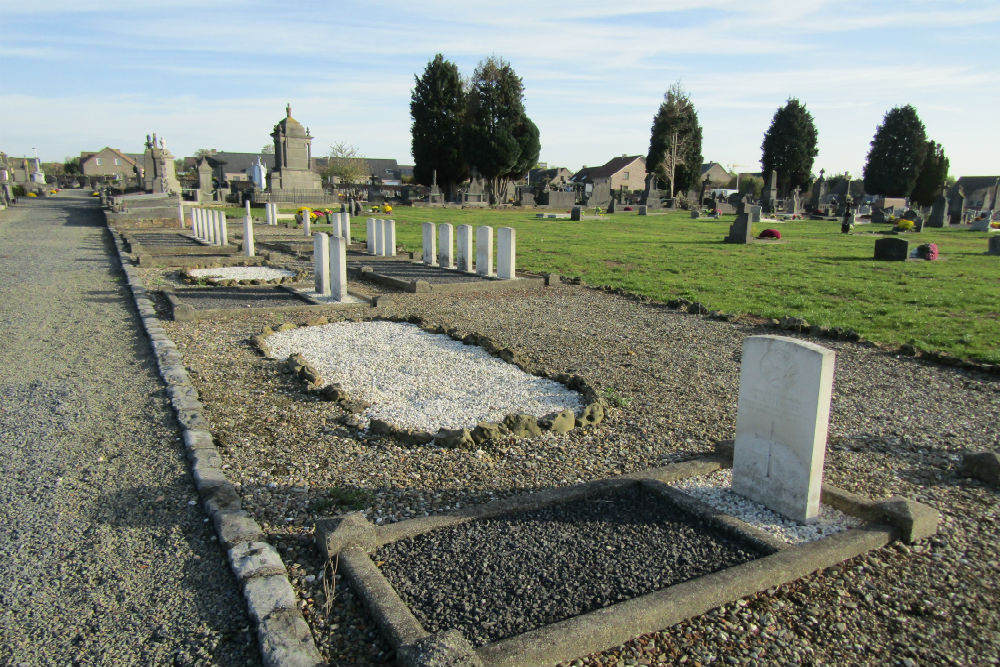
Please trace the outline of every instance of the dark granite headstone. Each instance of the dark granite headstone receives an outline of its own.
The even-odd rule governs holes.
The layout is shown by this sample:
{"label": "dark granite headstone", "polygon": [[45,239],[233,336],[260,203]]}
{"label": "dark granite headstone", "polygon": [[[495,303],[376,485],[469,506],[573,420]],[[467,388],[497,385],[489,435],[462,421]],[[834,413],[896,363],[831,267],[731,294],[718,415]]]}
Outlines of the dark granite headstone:
{"label": "dark granite headstone", "polygon": [[942,193],[933,204],[930,215],[926,223],[928,227],[940,228],[945,226],[946,222],[947,205],[947,201]]}
{"label": "dark granite headstone", "polygon": [[871,221],[873,223],[884,223],[888,222],[887,216],[885,211],[883,208],[876,206],[872,206]]}
{"label": "dark granite headstone", "polygon": [[995,234],[990,237],[988,241],[988,254],[991,255],[1000,256],[1000,234]]}
{"label": "dark granite headstone", "polygon": [[809,207],[811,212],[819,209],[822,199],[826,194],[825,170],[821,168],[819,179],[813,184]]}
{"label": "dark granite headstone", "polygon": [[884,238],[876,240],[875,244],[874,255],[874,260],[891,261],[904,261],[909,257],[908,241],[898,238]]}
{"label": "dark granite headstone", "polygon": [[692,219],[696,219],[700,218],[700,211],[697,209],[691,209],[690,214],[690,218]]}
{"label": "dark granite headstone", "polygon": [[579,206],[574,206],[571,210],[571,221],[580,221],[582,217],[582,208]]}

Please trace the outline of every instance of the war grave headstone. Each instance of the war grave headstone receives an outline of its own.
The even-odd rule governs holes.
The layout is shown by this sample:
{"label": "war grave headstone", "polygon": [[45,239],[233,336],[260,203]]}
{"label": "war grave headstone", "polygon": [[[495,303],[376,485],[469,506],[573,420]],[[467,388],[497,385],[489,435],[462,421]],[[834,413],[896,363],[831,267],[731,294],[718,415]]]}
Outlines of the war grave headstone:
{"label": "war grave headstone", "polygon": [[818,518],[833,379],[835,352],[815,344],[779,336],[751,336],[744,340],[733,464],[733,491],[758,502],[800,523],[810,523]]}
{"label": "war grave headstone", "polygon": [[368,254],[375,255],[377,254],[376,247],[376,225],[377,223],[375,218],[368,218],[366,222],[366,242]]}
{"label": "war grave headstone", "polygon": [[[759,496],[759,509],[748,510],[747,517],[776,511],[804,528],[820,515],[820,502],[856,516],[837,532],[794,545],[771,537],[741,520],[730,520],[723,510],[695,502],[681,490],[684,482],[719,471],[720,460],[695,461],[513,497],[446,513],[375,526],[358,513],[317,521],[315,539],[323,558],[338,560],[347,580],[381,623],[384,635],[404,666],[422,664],[416,656],[433,653],[446,664],[555,664],[625,643],[629,639],[670,626],[720,606],[795,580],[900,539],[911,542],[936,533],[939,516],[933,509],[898,496],[876,503],[821,482],[835,354],[819,346],[780,336],[755,336],[744,343],[731,490]],[[623,553],[638,548],[618,538],[638,534],[648,552],[643,572],[619,570]],[[578,591],[613,591],[613,596],[576,602]],[[619,529],[574,533],[594,520]],[[623,576],[642,584],[622,586]],[[641,530],[627,529],[641,516]],[[463,612],[472,605],[477,610],[474,618]],[[560,550],[549,531],[558,531]],[[660,523],[667,514],[678,523]]]}
{"label": "war grave headstone", "polygon": [[429,266],[437,266],[436,229],[434,223],[427,222],[422,224],[422,259],[423,263]]}
{"label": "war grave headstone", "polygon": [[347,295],[347,261],[346,257],[347,241],[344,237],[330,237],[328,249],[330,293],[334,300],[339,302],[344,300]]}
{"label": "war grave headstone", "polygon": [[883,238],[875,241],[874,252],[874,259],[882,261],[906,261],[909,256],[909,243],[905,239],[895,238]]}
{"label": "war grave headstone", "polygon": [[493,231],[492,227],[486,226],[479,226],[476,231],[476,274],[483,276],[490,276],[494,275],[493,266]]}
{"label": "war grave headstone", "polygon": [[452,224],[448,223],[442,223],[438,225],[439,241],[438,240],[437,264],[443,268],[451,269],[455,267],[454,258],[454,229]]}
{"label": "war grave headstone", "polygon": [[244,253],[247,257],[251,257],[255,256],[255,245],[253,223],[252,219],[248,213],[244,218],[243,223],[243,247]]}
{"label": "war grave headstone", "polygon": [[396,223],[394,219],[386,219],[382,221],[383,229],[383,255],[389,257],[394,257],[396,254]]}
{"label": "war grave headstone", "polygon": [[458,226],[456,232],[456,260],[457,270],[465,272],[472,272],[473,247],[472,226],[464,224]]}
{"label": "war grave headstone", "polygon": [[351,238],[351,228],[350,213],[345,211],[341,213],[340,228],[342,237],[349,245]]}
{"label": "war grave headstone", "polygon": [[323,296],[330,295],[331,291],[330,260],[330,252],[331,246],[328,235],[324,233],[318,232],[313,235],[314,241],[314,249],[313,256],[315,289],[316,293]]}
{"label": "war grave headstone", "polygon": [[376,219],[375,226],[375,254],[378,256],[386,256],[385,230],[384,219]]}
{"label": "war grave headstone", "polygon": [[515,278],[516,248],[516,232],[513,228],[507,227],[500,227],[497,231],[498,235],[497,242],[497,277],[503,280],[510,280]]}

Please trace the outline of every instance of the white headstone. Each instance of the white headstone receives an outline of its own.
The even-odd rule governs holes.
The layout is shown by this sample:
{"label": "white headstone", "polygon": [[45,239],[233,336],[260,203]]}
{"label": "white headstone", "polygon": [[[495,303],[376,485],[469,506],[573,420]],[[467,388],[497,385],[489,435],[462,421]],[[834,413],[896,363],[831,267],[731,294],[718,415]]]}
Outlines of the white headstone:
{"label": "white headstone", "polygon": [[329,241],[329,258],[330,292],[336,301],[341,301],[347,296],[347,262],[346,258],[347,240],[341,237],[331,237]]}
{"label": "white headstone", "polygon": [[375,254],[378,256],[385,256],[384,220],[378,218],[375,222]]}
{"label": "white headstone", "polygon": [[184,228],[186,226],[185,223],[184,206],[183,202],[178,202],[178,209],[179,223],[181,228]]}
{"label": "white headstone", "polygon": [[311,236],[311,219],[312,215],[310,210],[305,209],[300,212],[302,220],[303,227],[303,231],[305,236]]}
{"label": "white headstone", "polygon": [[327,214],[331,225],[331,229],[330,236],[341,236],[341,229],[339,219],[340,214],[335,212],[335,213]]}
{"label": "white headstone", "polygon": [[251,215],[251,211],[250,202],[248,198],[245,202],[245,212],[246,216],[250,217]]}
{"label": "white headstone", "polygon": [[459,271],[470,272],[472,271],[473,244],[472,239],[472,226],[463,224],[457,227],[456,242],[457,249],[456,250],[457,268]]}
{"label": "white headstone", "polygon": [[438,244],[437,258],[439,266],[450,269],[455,268],[454,259],[454,229],[452,224],[448,223],[442,223],[438,225],[438,233],[439,237]]}
{"label": "white headstone", "polygon": [[318,232],[313,235],[314,243],[314,265],[315,291],[321,295],[329,295],[331,291],[330,262],[330,246],[327,234]]}
{"label": "white headstone", "polygon": [[218,211],[219,221],[219,233],[216,240],[218,245],[228,245],[227,217],[224,211]]}
{"label": "white headstone", "polygon": [[191,209],[192,219],[192,234],[199,239],[203,238],[202,235],[200,208],[195,207]]}
{"label": "white headstone", "polygon": [[494,275],[493,270],[493,228],[488,226],[481,226],[477,228],[476,239],[476,273],[483,276],[489,276]]}
{"label": "white headstone", "polygon": [[243,226],[243,238],[244,252],[246,256],[251,257],[255,256],[255,246],[253,224],[251,216],[249,214],[244,217]]}
{"label": "white headstone", "polygon": [[368,254],[372,255],[376,254],[376,220],[373,218],[368,218],[366,222],[367,239],[366,240]]}
{"label": "white headstone", "polygon": [[813,522],[818,518],[834,370],[835,353],[827,348],[788,337],[761,335],[746,338],[743,346],[733,468],[733,491],[800,523]]}
{"label": "white headstone", "polygon": [[351,230],[350,213],[345,211],[340,214],[341,230],[341,235],[349,245],[351,236],[350,237]]}
{"label": "white headstone", "polygon": [[212,210],[205,210],[206,222],[206,240],[209,244],[214,245],[216,244],[217,228],[218,226],[216,212]]}
{"label": "white headstone", "polygon": [[510,280],[515,278],[516,244],[516,233],[514,229],[509,227],[500,227],[497,231],[497,276],[501,279]]}
{"label": "white headstone", "polygon": [[277,225],[277,208],[276,204],[272,203],[266,203],[266,209],[267,225]]}
{"label": "white headstone", "polygon": [[394,257],[396,253],[396,223],[394,219],[383,220],[384,252],[385,256]]}
{"label": "white headstone", "polygon": [[422,241],[422,259],[423,263],[432,266],[437,266],[436,229],[434,223],[427,222],[422,224],[422,230],[423,234]]}

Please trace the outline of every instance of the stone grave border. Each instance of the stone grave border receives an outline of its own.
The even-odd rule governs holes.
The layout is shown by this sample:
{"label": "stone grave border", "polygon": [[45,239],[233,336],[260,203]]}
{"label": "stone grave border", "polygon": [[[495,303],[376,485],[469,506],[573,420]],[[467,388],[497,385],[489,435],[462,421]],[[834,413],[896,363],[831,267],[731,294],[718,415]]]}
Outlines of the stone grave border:
{"label": "stone grave border", "polygon": [[[598,426],[604,419],[608,405],[605,399],[579,375],[552,372],[526,361],[514,350],[500,347],[486,336],[473,333],[464,334],[459,330],[426,323],[418,316],[404,317],[371,317],[350,322],[391,322],[417,325],[425,333],[448,335],[453,340],[478,347],[529,374],[557,382],[582,395],[585,403],[579,415],[568,409],[540,417],[517,413],[507,414],[502,422],[481,422],[473,429],[440,429],[435,434],[427,431],[403,428],[383,420],[371,420],[369,434],[393,437],[408,445],[423,445],[432,443],[449,448],[473,448],[484,445],[504,436],[525,437],[536,436],[545,431],[564,433],[576,428]],[[282,360],[272,356],[266,339],[277,332],[312,326],[321,326],[330,323],[325,317],[302,324],[284,323],[275,330],[268,327],[251,339],[262,356],[284,366],[303,383],[305,392],[338,404],[347,413],[340,422],[356,429],[359,424],[354,416],[368,407],[368,403],[351,397],[338,382],[324,387],[324,379],[299,353]]]}
{"label": "stone grave border", "polygon": [[149,338],[159,371],[181,430],[195,485],[207,515],[212,519],[218,538],[246,602],[248,615],[254,624],[263,662],[268,667],[325,667],[325,663],[316,647],[310,629],[297,605],[298,600],[289,580],[288,572],[279,553],[267,540],[262,528],[242,507],[240,495],[226,477],[220,456],[202,413],[203,407],[176,345],[166,334],[156,313],[154,304],[137,271],[130,265],[119,233],[108,225],[126,281],[130,288],[143,328]]}
{"label": "stone grave border", "polygon": [[[454,272],[458,275],[466,275],[471,279],[467,282],[455,282],[436,284],[421,279],[406,280],[377,273],[376,265],[363,264],[360,269],[348,269],[349,276],[358,280],[364,280],[409,293],[425,294],[429,293],[448,294],[515,289],[528,289],[552,284],[546,276],[522,272],[520,276],[513,279],[502,279],[495,276],[485,276],[473,273],[460,272],[456,269],[444,269]],[[421,262],[406,260],[415,266],[427,266]]]}
{"label": "stone grave border", "polygon": [[[344,303],[321,301],[287,284],[272,285],[276,291],[285,292],[300,300],[301,304],[285,306],[275,306],[262,309],[271,312],[284,312],[339,309],[348,310],[376,307],[378,299],[355,294],[348,294],[362,300],[360,302]],[[186,303],[172,289],[163,289],[162,293],[169,303],[174,321],[213,320],[237,316],[248,312],[248,308],[225,308],[197,309]]]}
{"label": "stone grave border", "polygon": [[[729,517],[668,484],[731,466],[731,441],[720,443],[716,456],[504,499],[452,512],[376,526],[357,513],[317,521],[315,539],[322,556],[335,560],[397,653],[399,663],[411,667],[449,664],[492,665],[556,664],[619,645],[639,635],[655,632],[719,606],[794,580],[883,546],[896,539],[912,542],[936,533],[940,515],[931,507],[897,496],[878,503],[824,483],[821,501],[865,521],[864,525],[797,546],[783,543],[737,518]],[[371,559],[377,547],[461,523],[579,500],[636,483],[665,496],[708,523],[774,550],[770,555],[475,648],[459,632],[452,630],[431,635],[423,628]]]}
{"label": "stone grave border", "polygon": [[163,234],[163,236],[184,236],[196,243],[184,245],[183,244],[146,247],[134,239],[140,232],[155,233],[151,230],[139,228],[131,230],[119,232],[125,244],[125,248],[134,255],[170,256],[175,255],[222,254],[236,252],[238,248],[232,244],[224,245],[211,245],[193,236],[185,235],[184,231],[176,228],[168,230],[172,234]]}
{"label": "stone grave border", "polygon": [[210,281],[204,277],[191,275],[190,270],[204,268],[224,268],[215,266],[195,267],[187,267],[180,273],[180,277],[183,282],[193,285],[217,286],[226,287],[242,285],[254,285],[252,286],[290,284],[304,280],[308,272],[301,269],[293,269],[265,260],[255,265],[258,266],[292,271],[295,275],[266,280],[262,279],[226,279],[218,281]]}

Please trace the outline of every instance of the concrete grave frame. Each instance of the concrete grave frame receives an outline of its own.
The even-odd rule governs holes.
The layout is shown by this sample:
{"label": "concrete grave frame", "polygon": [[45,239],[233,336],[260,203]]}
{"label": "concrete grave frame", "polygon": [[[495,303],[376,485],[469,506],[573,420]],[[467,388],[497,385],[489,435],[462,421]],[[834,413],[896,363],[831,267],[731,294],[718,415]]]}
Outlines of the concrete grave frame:
{"label": "concrete grave frame", "polygon": [[[274,290],[280,295],[288,294],[293,305],[283,306],[267,306],[266,312],[283,312],[309,310],[329,311],[331,309],[365,309],[377,306],[377,299],[355,294],[350,294],[361,300],[360,302],[342,303],[321,301],[311,297],[305,292],[285,284],[273,285]],[[163,294],[170,304],[173,320],[178,321],[207,320],[225,319],[247,313],[247,308],[222,308],[198,309],[185,302],[174,290],[163,289]]]}
{"label": "concrete grave frame", "polygon": [[[426,280],[406,280],[378,273],[379,262],[365,263],[361,268],[349,268],[349,276],[355,279],[368,281],[409,293],[443,293],[448,294],[480,291],[535,288],[547,284],[543,276],[521,272],[521,276],[511,279],[502,279],[495,275],[489,276],[466,272],[456,268],[445,269],[468,277],[468,281],[442,284],[434,284]],[[423,266],[430,270],[442,270],[442,267],[432,267],[420,262],[414,262],[398,257],[393,261],[408,261],[414,266]]]}
{"label": "concrete grave frame", "polygon": [[[358,513],[317,521],[315,539],[322,555],[335,561],[376,620],[388,642],[397,650],[400,663],[411,667],[450,664],[513,666],[554,664],[613,647],[642,634],[658,631],[719,606],[796,579],[898,540],[912,542],[935,534],[940,519],[936,509],[898,496],[877,503],[824,483],[823,502],[865,521],[863,525],[812,542],[793,546],[778,541],[738,519],[725,515],[668,485],[673,482],[710,473],[728,464],[732,441],[723,444],[713,459],[690,461],[616,477],[505,499],[448,513],[374,526]],[[589,498],[605,491],[636,484],[663,495],[710,524],[774,550],[770,555],[475,648],[456,630],[431,635],[420,624],[371,559],[373,552],[383,545],[457,524]],[[437,653],[436,662],[424,658],[430,653]]]}
{"label": "concrete grave frame", "polygon": [[294,275],[270,280],[256,279],[227,279],[219,281],[209,281],[205,278],[191,275],[192,270],[207,268],[225,268],[210,264],[203,266],[186,266],[180,273],[180,277],[185,283],[194,285],[198,284],[205,285],[226,287],[240,285],[275,285],[296,283],[304,279],[307,274],[304,270],[292,268],[265,260],[250,263],[246,266],[258,266],[292,271]]}
{"label": "concrete grave frame", "polygon": [[[366,318],[361,321],[372,322],[376,321],[414,324],[427,333],[446,335],[466,345],[474,345],[531,375],[555,381],[582,395],[585,405],[578,415],[569,409],[537,418],[531,415],[508,414],[502,422],[481,422],[473,429],[441,429],[435,434],[425,431],[402,428],[383,420],[372,420],[369,429],[372,434],[394,437],[408,444],[419,445],[434,442],[441,446],[471,448],[508,435],[519,437],[539,435],[544,431],[564,433],[576,428],[596,426],[604,420],[608,404],[581,376],[562,373],[554,373],[527,362],[516,351],[498,346],[489,337],[425,323],[421,318],[415,316],[407,318]],[[313,393],[326,400],[338,403],[349,415],[363,411],[369,405],[350,396],[339,383],[325,386],[318,372],[300,355],[293,355],[285,359],[276,359],[271,353],[266,339],[276,331],[268,327],[251,339],[263,356],[286,364],[287,369],[303,381],[305,391]],[[314,326],[329,324],[324,318],[301,326]],[[294,324],[286,323],[276,329],[282,331],[298,328]],[[356,420],[346,417],[342,422],[349,426],[356,426]]]}

